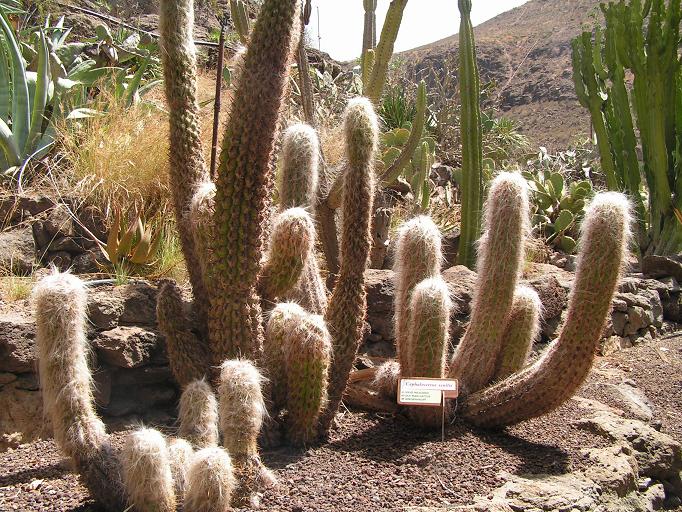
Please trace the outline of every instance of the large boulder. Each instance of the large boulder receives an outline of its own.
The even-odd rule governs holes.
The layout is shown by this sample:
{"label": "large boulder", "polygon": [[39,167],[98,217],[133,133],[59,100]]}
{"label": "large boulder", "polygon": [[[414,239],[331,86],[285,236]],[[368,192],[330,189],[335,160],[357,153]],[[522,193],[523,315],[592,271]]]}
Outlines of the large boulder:
{"label": "large boulder", "polygon": [[142,366],[151,362],[154,355],[161,347],[158,333],[140,327],[132,326],[118,326],[113,329],[99,333],[93,344],[96,349],[99,361],[121,368],[134,368]]}
{"label": "large boulder", "polygon": [[642,260],[642,273],[647,276],[654,278],[673,276],[678,282],[682,282],[682,255],[667,256],[647,255]]}

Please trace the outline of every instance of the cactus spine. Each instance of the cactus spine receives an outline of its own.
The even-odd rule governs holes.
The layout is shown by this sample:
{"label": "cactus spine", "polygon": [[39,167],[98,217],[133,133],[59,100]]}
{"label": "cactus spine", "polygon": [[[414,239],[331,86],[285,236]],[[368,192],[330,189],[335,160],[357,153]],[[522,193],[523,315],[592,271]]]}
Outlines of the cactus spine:
{"label": "cactus spine", "polygon": [[467,419],[481,426],[493,427],[502,426],[532,418],[551,411],[570,397],[585,379],[591,367],[601,333],[620,274],[630,235],[630,215],[627,200],[620,194],[610,192],[596,195],[586,213],[582,226],[581,247],[575,280],[569,303],[567,319],[559,337],[536,363],[493,386],[469,397],[463,413]]}
{"label": "cactus spine", "polygon": [[494,380],[500,380],[522,369],[531,351],[532,346],[540,331],[540,318],[542,306],[538,294],[531,288],[524,286],[519,286],[515,291],[511,310],[507,319],[502,340],[502,347],[496,363]]}
{"label": "cactus spine", "polygon": [[458,259],[459,263],[473,269],[475,258],[475,244],[480,234],[483,193],[482,148],[481,121],[479,100],[480,94],[480,86],[473,31],[470,15],[472,4],[472,0],[457,0],[461,18],[459,34],[460,59],[459,64],[459,76],[461,103],[460,132],[462,139],[462,170],[463,176],[461,206],[461,232]]}
{"label": "cactus spine", "polygon": [[114,455],[104,425],[95,412],[91,383],[91,377],[86,357],[87,341],[85,333],[87,296],[83,283],[74,275],[57,273],[44,278],[34,287],[33,300],[35,305],[36,335],[41,386],[45,409],[52,419],[55,438],[62,451],[71,458],[85,485],[95,499],[109,510],[123,510],[125,506],[120,464]]}
{"label": "cactus spine", "polygon": [[350,101],[344,115],[344,127],[348,165],[344,180],[343,208],[344,220],[342,231],[341,264],[337,281],[324,317],[333,341],[333,353],[327,406],[320,419],[320,430],[324,435],[328,432],[339,405],[362,338],[362,331],[366,309],[366,293],[364,287],[364,273],[368,263],[371,244],[370,223],[374,193],[374,161],[378,140],[378,121],[370,102],[363,97]]}
{"label": "cactus spine", "polygon": [[477,283],[472,306],[470,323],[450,363],[449,373],[451,377],[459,379],[461,388],[466,393],[473,393],[488,384],[493,376],[496,361],[501,350],[504,322],[511,310],[514,291],[519,279],[529,221],[529,207],[526,181],[517,173],[500,173],[491,185],[485,213],[485,233],[480,242]]}

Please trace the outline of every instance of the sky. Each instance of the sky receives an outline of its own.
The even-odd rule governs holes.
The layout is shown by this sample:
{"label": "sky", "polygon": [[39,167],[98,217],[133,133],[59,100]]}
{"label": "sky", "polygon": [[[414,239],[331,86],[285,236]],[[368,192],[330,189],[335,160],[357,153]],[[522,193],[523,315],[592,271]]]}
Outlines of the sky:
{"label": "sky", "polygon": [[[318,47],[318,7],[319,9],[319,22],[320,48],[334,58],[343,61],[355,59],[361,53],[364,12],[362,0],[312,0],[312,12],[308,30],[308,36],[312,46]],[[459,24],[459,14],[456,0],[412,0],[407,3],[394,51],[403,51],[447,37],[458,32]],[[472,17],[473,24],[477,25],[501,13],[525,3],[528,0],[473,0]],[[390,0],[378,0],[377,15],[377,40],[378,40],[383,22]]]}

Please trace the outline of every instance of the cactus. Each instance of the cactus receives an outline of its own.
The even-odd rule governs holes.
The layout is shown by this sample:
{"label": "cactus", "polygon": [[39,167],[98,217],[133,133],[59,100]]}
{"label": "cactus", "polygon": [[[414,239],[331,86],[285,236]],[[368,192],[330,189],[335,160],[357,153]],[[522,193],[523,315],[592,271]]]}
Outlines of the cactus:
{"label": "cactus", "polygon": [[87,299],[84,284],[75,276],[57,273],[46,277],[39,282],[33,290],[36,324],[36,338],[39,361],[40,380],[45,410],[51,416],[55,439],[59,447],[73,462],[85,485],[96,500],[108,510],[117,511],[125,509],[125,505],[120,464],[114,455],[103,423],[96,414],[92,394],[91,377],[86,356],[88,347],[85,332]]}
{"label": "cactus", "polygon": [[[642,254],[674,254],[682,248],[682,229],[677,219],[682,207],[682,195],[679,191],[680,171],[673,158],[680,129],[679,125],[681,68],[677,53],[681,13],[680,0],[648,2],[643,7],[641,0],[632,0],[601,5],[606,22],[605,39],[599,26],[595,30],[593,41],[592,32],[585,32],[573,41],[574,82],[581,104],[589,109],[597,137],[598,146],[609,189],[625,191],[633,201],[638,222],[639,246]],[[631,105],[635,112],[643,159],[643,172],[648,193],[648,209],[644,204],[640,190],[641,174],[637,153],[637,141],[631,113]],[[626,87],[625,70],[632,71],[632,88]]]}
{"label": "cactus", "polygon": [[630,236],[630,214],[628,201],[620,194],[610,192],[596,195],[589,207],[582,228],[581,247],[575,280],[569,301],[568,315],[559,337],[537,362],[497,384],[470,396],[463,412],[466,418],[480,426],[502,426],[538,416],[553,410],[570,397],[585,379],[591,367],[600,337],[620,275]]}
{"label": "cactus", "polygon": [[[448,343],[450,313],[452,308],[446,283],[439,275],[437,277],[426,279],[422,281],[414,287],[409,306],[409,325],[406,346],[402,350],[407,352],[407,358],[409,362],[410,374],[404,376],[443,378],[445,372]],[[408,410],[415,423],[426,426],[437,426],[441,424],[442,418],[441,411],[430,408],[418,407],[413,407]]]}
{"label": "cactus", "polygon": [[[627,199],[621,194],[609,192],[596,195],[587,209],[583,223],[577,274],[569,304],[568,317],[559,337],[535,364],[525,366],[530,347],[539,330],[540,302],[536,292],[517,284],[522,264],[529,217],[528,191],[524,179],[518,174],[500,173],[492,183],[485,207],[485,233],[480,242],[478,275],[469,326],[448,363],[442,363],[447,354],[447,331],[450,306],[446,288],[439,274],[440,249],[437,229],[427,217],[417,217],[400,228],[395,266],[396,280],[395,326],[398,361],[389,361],[374,371],[373,388],[383,396],[395,397],[397,376],[425,377],[430,376],[456,378],[460,384],[460,415],[470,422],[486,427],[499,427],[516,423],[549,412],[569,398],[584,380],[591,366],[604,323],[618,282],[630,235],[630,215]],[[419,411],[408,408],[408,413],[417,424],[432,427],[440,424],[440,411]]]}
{"label": "cactus", "polygon": [[379,42],[374,51],[375,54],[370,77],[368,82],[363,84],[363,95],[370,99],[372,103],[376,104],[380,99],[386,79],[389,63],[393,53],[394,44],[397,37],[407,0],[391,0],[381,32]]}
{"label": "cactus", "polygon": [[362,43],[362,56],[366,55],[366,51],[373,50],[376,45],[376,16],[377,0],[363,0],[364,14],[363,45]]}
{"label": "cactus", "polygon": [[460,15],[459,46],[460,50],[459,71],[460,94],[461,98],[460,131],[462,139],[462,170],[461,231],[458,259],[459,263],[472,269],[475,259],[475,244],[481,232],[481,216],[483,196],[482,141],[480,106],[480,87],[478,69],[476,60],[473,27],[470,19],[472,0],[458,0]]}
{"label": "cactus", "polygon": [[533,289],[525,286],[518,286],[515,292],[511,310],[506,323],[502,343],[502,349],[497,359],[494,380],[498,381],[522,369],[531,351],[533,343],[536,339],[540,330],[540,318],[542,306],[539,296]]}
{"label": "cactus", "polygon": [[218,420],[218,405],[213,391],[208,383],[203,379],[192,382],[186,386],[180,400],[179,407],[179,425],[178,435],[190,442],[194,447],[201,448],[219,445],[219,437],[217,424]]}
{"label": "cactus", "polygon": [[246,360],[228,360],[223,363],[220,370],[220,382],[218,392],[221,415],[219,423],[224,445],[234,462],[235,472],[239,485],[235,492],[239,504],[251,504],[257,492],[274,484],[276,478],[261,462],[257,446],[257,438],[264,420],[268,416],[261,388],[263,377],[253,364]]}
{"label": "cactus", "polygon": [[230,0],[230,12],[233,25],[242,44],[247,44],[250,30],[250,21],[247,10],[246,5],[243,0]]}
{"label": "cactus", "polygon": [[124,470],[124,481],[128,494],[130,504],[136,511],[169,512],[174,512],[176,508],[176,499],[168,447],[165,438],[159,431],[147,428],[142,428],[128,435],[121,454],[121,459]]}
{"label": "cactus", "polygon": [[373,168],[378,136],[378,122],[370,102],[365,98],[350,100],[344,115],[344,127],[348,165],[344,180],[343,208],[344,216],[341,247],[342,259],[338,277],[324,318],[333,341],[333,354],[327,406],[320,419],[320,431],[327,435],[339,405],[362,338],[362,331],[366,307],[366,293],[364,287],[364,273],[368,263],[371,244],[370,223],[374,193]]}
{"label": "cactus", "polygon": [[[274,223],[268,224],[274,174],[272,152],[278,132],[279,114],[287,79],[297,17],[298,0],[265,0],[251,35],[223,144],[216,184],[207,180],[196,128],[196,80],[191,25],[191,0],[162,0],[161,23],[167,97],[171,111],[171,178],[178,226],[191,274],[195,302],[186,304],[178,286],[170,282],[162,283],[157,306],[159,327],[166,337],[171,369],[184,390],[180,410],[180,433],[188,439],[166,441],[167,457],[156,472],[171,477],[173,491],[186,510],[224,510],[228,502],[236,506],[254,506],[260,492],[274,483],[274,476],[261,463],[256,440],[267,414],[258,362],[272,375],[272,358],[262,350],[264,327],[262,311],[274,307],[269,298],[300,295],[308,308],[280,334],[283,340],[281,383],[285,381],[288,440],[294,444],[310,444],[327,434],[341,399],[361,339],[365,312],[364,270],[369,257],[370,239],[369,228],[373,194],[373,170],[377,141],[377,119],[368,99],[351,100],[345,114],[345,132],[348,166],[344,179],[341,269],[329,302],[314,258],[315,231],[311,216],[314,183],[316,138],[310,129],[298,129],[299,137],[294,137],[285,174],[310,171],[311,175],[290,198],[301,206],[280,211]],[[79,472],[95,498],[109,511],[125,509],[126,500],[137,497],[134,478],[122,484],[120,461],[111,455],[105,429],[94,413],[84,352],[85,293],[81,281],[60,275],[36,287],[45,291],[48,301],[38,301],[39,336],[47,347],[55,343],[77,357],[75,366],[45,372],[45,398],[56,425],[64,451],[76,460]],[[124,463],[128,475],[135,474],[134,462],[146,452],[132,437]],[[226,453],[216,450],[216,411],[210,386],[218,391],[218,423]],[[76,308],[65,323],[51,312],[56,303]],[[59,391],[75,373],[78,383],[65,404]],[[213,466],[223,475],[206,482],[195,481]],[[158,495],[145,509],[167,508],[166,499]],[[51,365],[49,349],[41,355],[41,365]],[[284,265],[295,265],[297,273],[283,271]],[[188,440],[198,448],[209,446],[194,454]],[[61,292],[55,282],[70,284]],[[73,442],[69,432],[83,433]],[[229,482],[234,472],[234,493]],[[293,161],[294,153],[304,158]]]}
{"label": "cactus", "polygon": [[524,252],[524,243],[528,228],[528,217],[529,207],[526,181],[518,174],[501,172],[491,185],[485,212],[485,233],[480,242],[477,286],[474,294],[469,326],[452,358],[449,367],[450,376],[459,379],[461,389],[468,394],[483,388],[493,376],[497,357],[500,352],[504,327],[503,319],[507,318],[511,310],[514,292],[519,278]]}
{"label": "cactus", "polygon": [[189,510],[197,512],[229,512],[235,485],[235,479],[231,460],[226,451],[218,447],[209,447],[196,452],[191,461],[187,475],[188,482],[184,504],[184,510]]}
{"label": "cactus", "polygon": [[315,130],[310,126],[303,124],[294,124],[284,131],[282,143],[282,167],[280,191],[280,203],[282,208],[303,207],[311,208],[317,188],[319,155],[319,144]]}
{"label": "cactus", "polygon": [[419,216],[404,224],[400,229],[397,240],[394,268],[395,274],[395,332],[397,359],[404,375],[413,375],[409,355],[403,349],[408,346],[409,307],[411,294],[415,286],[424,279],[435,277],[440,274],[442,260],[441,247],[441,237],[437,227],[428,216]]}

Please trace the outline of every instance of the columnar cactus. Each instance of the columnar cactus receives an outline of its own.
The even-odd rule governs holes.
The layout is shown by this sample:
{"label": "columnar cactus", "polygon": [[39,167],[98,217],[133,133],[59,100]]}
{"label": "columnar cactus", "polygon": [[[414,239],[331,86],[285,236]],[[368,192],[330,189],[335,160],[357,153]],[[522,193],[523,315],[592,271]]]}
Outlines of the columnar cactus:
{"label": "columnar cactus", "polygon": [[[623,195],[609,192],[595,195],[583,222],[578,266],[566,321],[559,337],[536,363],[526,366],[531,345],[538,332],[541,305],[536,292],[518,285],[529,215],[528,194],[524,180],[517,174],[502,173],[492,182],[485,210],[485,232],[480,242],[478,279],[468,328],[448,363],[443,363],[448,344],[441,340],[446,336],[450,306],[444,284],[437,274],[437,234],[424,218],[412,219],[401,229],[396,257],[396,341],[398,345],[398,364],[392,361],[384,364],[376,372],[373,385],[382,395],[394,397],[398,377],[446,377],[459,379],[462,405],[459,414],[473,423],[487,427],[499,427],[519,422],[551,411],[570,397],[588,374],[619,277],[630,236],[630,215],[627,201]],[[441,423],[435,412],[431,414],[409,411],[417,423],[427,426]]]}

